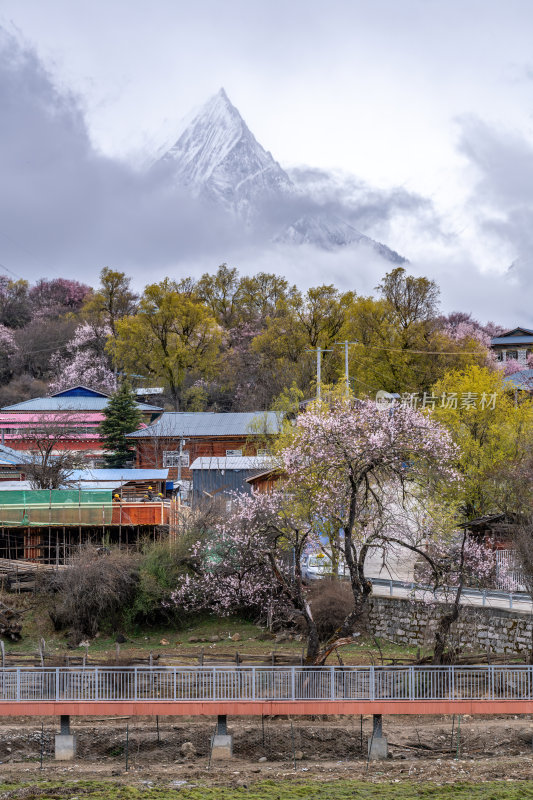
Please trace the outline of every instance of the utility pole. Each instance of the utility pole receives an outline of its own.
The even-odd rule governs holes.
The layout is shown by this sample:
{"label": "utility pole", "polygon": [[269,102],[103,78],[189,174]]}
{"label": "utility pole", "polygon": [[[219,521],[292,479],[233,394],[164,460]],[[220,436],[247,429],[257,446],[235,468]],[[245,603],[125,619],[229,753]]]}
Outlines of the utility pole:
{"label": "utility pole", "polygon": [[182,462],[183,448],[186,442],[185,438],[180,438],[179,450],[178,469],[178,478],[177,478],[179,486],[179,491],[181,491],[181,482]]}
{"label": "utility pole", "polygon": [[[316,392],[317,400],[320,400],[321,396],[321,363],[322,353],[328,352],[332,352],[332,350],[324,348],[317,347],[316,348],[316,364],[317,384],[317,388]],[[315,352],[314,348],[313,350],[309,350],[306,352]]]}
{"label": "utility pole", "polygon": [[345,376],[346,391],[346,395],[349,396],[350,390],[349,365],[349,345],[357,344],[357,341],[350,341],[346,340],[343,342],[335,342],[336,345],[343,345],[344,347]]}

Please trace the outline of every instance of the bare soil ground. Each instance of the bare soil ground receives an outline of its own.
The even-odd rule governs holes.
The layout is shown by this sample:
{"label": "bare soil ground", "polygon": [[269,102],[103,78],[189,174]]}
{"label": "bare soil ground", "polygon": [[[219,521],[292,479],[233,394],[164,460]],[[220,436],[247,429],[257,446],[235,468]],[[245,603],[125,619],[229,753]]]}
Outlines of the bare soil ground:
{"label": "bare soil ground", "polygon": [[[209,762],[210,739],[216,719],[163,718],[159,720],[159,740],[155,718],[128,718],[116,719],[72,718],[72,731],[78,737],[77,759],[70,764],[53,761],[53,737],[59,726],[58,718],[17,718],[0,725],[0,772],[3,783],[53,779],[100,779],[119,775],[133,785],[174,781],[231,786],[243,786],[263,780],[327,781],[339,778],[361,779],[374,782],[482,782],[492,780],[533,780],[533,723],[530,717],[461,717],[459,740],[457,717],[384,717],[384,733],[389,741],[390,756],[387,761],[366,763],[367,740],[371,734],[372,718],[364,717],[362,745],[359,717],[337,718],[292,718],[277,718],[229,720],[229,731],[234,735],[234,758],[227,762]],[[128,737],[128,770],[126,774],[126,733]],[[40,769],[41,745],[43,752],[43,765]]]}

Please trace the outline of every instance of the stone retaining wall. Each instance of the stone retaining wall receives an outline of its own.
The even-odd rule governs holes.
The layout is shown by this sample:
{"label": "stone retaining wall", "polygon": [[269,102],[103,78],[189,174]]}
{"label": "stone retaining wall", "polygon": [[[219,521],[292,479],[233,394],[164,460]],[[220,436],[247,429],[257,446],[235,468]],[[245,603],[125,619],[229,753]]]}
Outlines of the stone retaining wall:
{"label": "stone retaining wall", "polygon": [[[464,651],[487,651],[504,654],[528,654],[532,647],[533,617],[529,614],[485,607],[462,606],[458,621],[451,626],[450,644]],[[386,638],[398,643],[432,649],[436,622],[446,607],[441,605],[434,606],[401,598],[385,598],[374,596],[372,600],[371,622],[377,638]]]}

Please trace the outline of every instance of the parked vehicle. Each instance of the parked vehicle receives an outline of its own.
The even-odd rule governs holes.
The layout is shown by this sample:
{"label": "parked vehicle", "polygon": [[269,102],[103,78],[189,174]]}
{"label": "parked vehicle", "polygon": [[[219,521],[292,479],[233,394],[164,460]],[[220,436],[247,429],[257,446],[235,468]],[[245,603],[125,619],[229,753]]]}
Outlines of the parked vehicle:
{"label": "parked vehicle", "polygon": [[[311,553],[303,557],[301,562],[302,570],[302,575],[304,579],[310,581],[320,579],[325,577],[332,576],[333,571],[333,567],[330,557],[322,553]],[[344,561],[340,561],[338,567],[338,573],[339,577],[347,577],[348,573],[348,568]]]}

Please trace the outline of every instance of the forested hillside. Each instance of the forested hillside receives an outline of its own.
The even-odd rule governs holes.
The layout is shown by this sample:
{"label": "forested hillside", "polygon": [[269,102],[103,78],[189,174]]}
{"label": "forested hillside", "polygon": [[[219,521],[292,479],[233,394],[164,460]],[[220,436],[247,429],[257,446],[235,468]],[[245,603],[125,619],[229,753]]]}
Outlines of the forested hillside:
{"label": "forested hillside", "polygon": [[168,279],[146,286],[141,295],[134,293],[128,275],[104,267],[97,288],[66,279],[41,280],[33,285],[4,276],[0,277],[0,400],[1,406],[79,383],[109,391],[115,388],[118,375],[128,374],[134,386],[164,387],[163,403],[170,409],[223,411],[261,409],[315,393],[317,347],[323,348],[322,382],[333,384],[344,379],[344,342],[348,340],[351,387],[357,396],[374,396],[378,389],[394,392],[425,392],[450,369],[494,363],[487,349],[491,335],[500,329],[492,323],[481,325],[467,313],[457,312],[444,316],[440,313],[438,285],[426,278],[414,278],[399,266],[385,275],[372,296],[359,296],[356,286],[345,292],[328,283],[303,292],[279,275],[265,273],[245,277],[224,263],[216,272],[199,278]]}

